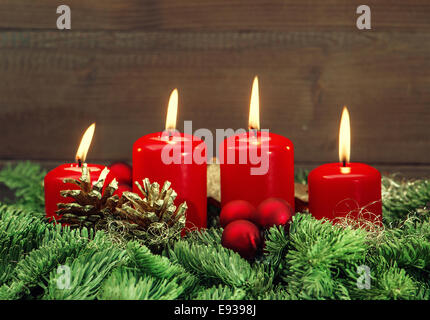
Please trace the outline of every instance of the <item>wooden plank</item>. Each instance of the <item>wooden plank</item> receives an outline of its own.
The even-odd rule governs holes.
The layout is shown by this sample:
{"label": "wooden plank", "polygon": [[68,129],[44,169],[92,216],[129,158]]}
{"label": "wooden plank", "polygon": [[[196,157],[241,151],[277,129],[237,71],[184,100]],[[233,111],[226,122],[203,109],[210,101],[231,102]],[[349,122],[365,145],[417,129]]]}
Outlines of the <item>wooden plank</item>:
{"label": "wooden plank", "polygon": [[262,126],[294,140],[297,162],[319,163],[337,160],[337,135],[341,108],[345,104],[349,106],[352,118],[352,161],[387,164],[428,164],[430,157],[430,140],[428,136],[430,93],[430,35],[426,33],[398,33],[384,32],[362,33],[336,32],[184,32],[180,33],[158,32],[24,32],[18,42],[11,31],[0,33],[1,39],[10,39],[0,42],[0,147],[0,159],[31,159],[72,160],[82,133],[91,122],[97,121],[97,130],[89,158],[111,160],[130,159],[133,142],[142,135],[163,129],[168,96],[172,88],[178,87],[180,94],[179,124],[184,120],[193,120],[193,127],[210,129],[246,127],[251,80],[256,73],[260,76]]}
{"label": "wooden plank", "polygon": [[[26,0],[1,0],[0,5],[0,29],[56,29],[56,7],[62,4],[68,4],[72,10],[72,29],[77,31],[90,30],[224,30],[306,31],[347,31],[357,31],[355,24],[357,19],[356,8],[363,3],[357,0],[327,0],[323,1],[313,0],[189,0],[185,1],[167,0],[148,1],[134,0],[77,0],[69,1],[47,0],[42,1]],[[402,31],[412,30],[421,31],[430,30],[430,3],[426,0],[393,1],[389,0],[369,0],[364,3],[372,8],[373,29],[377,31],[397,30]]]}

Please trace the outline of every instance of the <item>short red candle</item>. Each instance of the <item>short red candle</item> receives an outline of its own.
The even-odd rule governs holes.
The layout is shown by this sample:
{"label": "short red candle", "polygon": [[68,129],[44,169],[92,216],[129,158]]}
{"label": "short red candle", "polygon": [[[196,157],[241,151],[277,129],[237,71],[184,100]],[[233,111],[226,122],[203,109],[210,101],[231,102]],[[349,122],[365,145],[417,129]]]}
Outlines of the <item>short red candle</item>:
{"label": "short red candle", "polygon": [[259,84],[258,79],[256,75],[252,86],[248,127],[250,131],[241,133],[227,138],[221,143],[219,152],[221,163],[220,167],[221,195],[221,204],[224,205],[233,200],[246,200],[256,207],[263,201],[272,197],[284,199],[291,207],[294,213],[294,150],[293,143],[285,137],[260,129],[259,110]]}
{"label": "short red candle", "polygon": [[[207,174],[206,161],[206,145],[201,139],[191,135],[177,132],[171,137],[163,136],[163,132],[159,132],[146,135],[137,140],[133,147],[133,192],[137,193],[143,196],[135,183],[137,180],[142,186],[142,180],[147,177],[151,183],[155,182],[159,183],[161,188],[166,180],[171,182],[171,187],[178,195],[174,202],[176,206],[186,201],[188,208],[186,214],[186,228],[205,228],[207,224],[207,194],[206,190],[207,186],[206,178]],[[167,146],[171,148],[172,153],[180,155],[180,159],[179,163],[165,163],[162,158],[162,150]],[[203,160],[199,162],[192,156],[197,153]]]}
{"label": "short red candle", "polygon": [[[248,132],[232,136],[224,140],[220,147],[221,197],[222,206],[233,200],[246,200],[256,207],[263,201],[271,197],[281,198],[288,202],[294,211],[294,150],[293,143],[287,138],[277,134],[271,133],[262,133],[258,131],[255,140],[254,132]],[[262,164],[253,164],[248,161],[242,164],[238,162],[240,152],[244,154],[257,154],[262,161],[268,161],[267,173],[261,175],[251,174],[251,168],[263,168]],[[227,159],[229,149],[234,149],[234,155],[235,163],[228,164]],[[261,139],[266,139],[267,148],[261,147]],[[266,156],[261,155],[266,152]]]}
{"label": "short red candle", "polygon": [[309,195],[309,210],[316,219],[327,218],[331,220],[348,215],[352,218],[362,218],[382,222],[381,181],[381,176],[378,170],[368,165],[360,163],[348,163],[344,167],[342,163],[332,163],[322,165],[311,171],[308,177]]}
{"label": "short red candle", "polygon": [[344,106],[342,114],[339,133],[339,163],[325,164],[311,171],[308,177],[309,197],[309,210],[313,216],[318,219],[325,218],[332,220],[346,216],[350,219],[360,221],[367,220],[378,224],[382,223],[381,180],[381,175],[376,169],[368,165],[360,163],[349,163],[351,142],[350,123],[349,111]]}
{"label": "short red candle", "polygon": [[[59,217],[56,213],[58,209],[57,203],[69,203],[73,202],[73,198],[65,198],[60,195],[60,191],[65,190],[75,190],[80,188],[76,185],[71,183],[63,183],[64,178],[78,179],[81,177],[82,173],[81,167],[77,164],[63,164],[48,172],[44,179],[45,199],[45,204],[46,216],[51,219],[55,217],[56,221]],[[93,164],[88,164],[88,166],[92,183],[96,182],[105,166]]]}
{"label": "short red candle", "polygon": [[[77,190],[80,188],[76,184],[70,183],[63,183],[65,178],[77,180],[82,176],[82,162],[84,162],[92,140],[95,129],[95,123],[94,123],[88,127],[83,136],[76,155],[76,159],[78,163],[64,164],[48,172],[44,179],[45,205],[46,216],[51,220],[55,217],[56,221],[60,216],[55,213],[59,209],[57,205],[59,203],[70,203],[74,201],[73,198],[61,196],[60,192],[63,190]],[[89,170],[91,181],[94,184],[98,179],[105,166],[94,164],[86,164]],[[110,172],[106,178],[104,186],[106,186],[114,179]]]}

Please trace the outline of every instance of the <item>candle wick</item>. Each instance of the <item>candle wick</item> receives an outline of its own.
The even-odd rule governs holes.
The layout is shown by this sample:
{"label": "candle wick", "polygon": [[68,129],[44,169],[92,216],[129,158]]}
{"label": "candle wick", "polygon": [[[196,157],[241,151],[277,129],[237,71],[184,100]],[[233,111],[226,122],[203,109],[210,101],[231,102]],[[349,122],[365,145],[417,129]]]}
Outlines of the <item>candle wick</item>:
{"label": "candle wick", "polygon": [[82,160],[78,158],[78,166],[81,167],[82,167]]}
{"label": "candle wick", "polygon": [[343,160],[342,163],[343,163],[343,167],[346,167],[346,160]]}
{"label": "candle wick", "polygon": [[253,136],[257,136],[257,134],[259,130],[259,129],[251,127],[249,127],[249,131],[253,133],[252,134]]}

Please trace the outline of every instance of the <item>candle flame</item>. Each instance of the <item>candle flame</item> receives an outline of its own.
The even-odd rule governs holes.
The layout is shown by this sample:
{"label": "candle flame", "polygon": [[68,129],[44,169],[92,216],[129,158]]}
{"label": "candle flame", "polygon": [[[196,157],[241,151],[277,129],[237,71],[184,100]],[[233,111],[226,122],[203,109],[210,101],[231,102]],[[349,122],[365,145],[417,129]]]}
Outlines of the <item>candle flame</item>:
{"label": "candle flame", "polygon": [[350,119],[348,110],[346,106],[344,106],[342,113],[339,134],[339,161],[346,164],[350,161],[350,146],[351,142],[350,125]]}
{"label": "candle flame", "polygon": [[176,128],[177,113],[178,107],[178,90],[175,88],[172,92],[169,99],[167,114],[166,121],[166,130],[175,130]]}
{"label": "candle flame", "polygon": [[75,157],[77,162],[85,162],[89,148],[91,144],[95,129],[95,123],[92,123],[85,132],[82,138],[78,149]]}
{"label": "candle flame", "polygon": [[260,129],[259,108],[259,87],[258,78],[259,77],[255,76],[252,87],[251,98],[250,102],[249,121],[249,129],[255,129],[259,130]]}

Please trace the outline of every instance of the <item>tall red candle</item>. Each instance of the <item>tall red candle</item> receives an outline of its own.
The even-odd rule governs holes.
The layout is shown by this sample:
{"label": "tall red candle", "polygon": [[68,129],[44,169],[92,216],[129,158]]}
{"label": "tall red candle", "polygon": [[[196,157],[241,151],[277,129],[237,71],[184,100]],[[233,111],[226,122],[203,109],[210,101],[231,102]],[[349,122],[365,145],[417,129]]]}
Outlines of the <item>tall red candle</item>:
{"label": "tall red candle", "polygon": [[343,109],[339,138],[339,155],[340,163],[335,163],[325,164],[311,171],[308,177],[309,195],[309,210],[313,216],[318,219],[325,218],[332,220],[338,218],[347,216],[353,219],[368,220],[378,223],[382,223],[381,180],[381,176],[378,170],[368,165],[360,163],[349,163],[350,147],[350,133],[349,114],[346,108]]}
{"label": "tall red candle", "polygon": [[259,130],[259,107],[258,80],[256,76],[253,83],[251,98],[249,125],[250,131],[241,133],[227,138],[220,144],[221,198],[222,206],[233,200],[245,200],[257,206],[263,201],[271,197],[281,198],[288,202],[294,211],[294,146],[290,140],[280,135]]}
{"label": "tall red candle", "polygon": [[171,187],[178,195],[175,201],[178,205],[186,200],[188,208],[186,214],[186,229],[199,228],[205,228],[207,225],[207,195],[206,188],[207,184],[206,179],[207,172],[206,165],[206,144],[199,138],[189,134],[180,133],[175,130],[176,124],[177,101],[178,101],[176,88],[172,93],[170,98],[166,126],[166,131],[146,135],[137,140],[134,144],[133,149],[133,191],[143,196],[134,182],[142,183],[143,178],[147,178],[152,182],[157,182],[162,186],[165,180],[171,181]]}
{"label": "tall red candle", "polygon": [[[60,217],[55,213],[58,209],[57,203],[69,203],[75,201],[71,198],[65,198],[61,196],[60,191],[65,190],[75,190],[80,188],[76,185],[71,183],[65,183],[62,181],[66,178],[75,179],[80,179],[82,172],[81,167],[83,162],[85,162],[86,156],[91,143],[95,128],[95,122],[86,131],[83,136],[79,147],[76,156],[77,163],[63,164],[48,172],[44,179],[45,205],[46,216],[51,219],[53,218],[57,219]],[[104,166],[95,164],[86,164],[90,172],[91,181],[94,183],[97,181]],[[106,181],[106,186],[112,179],[109,175]]]}

